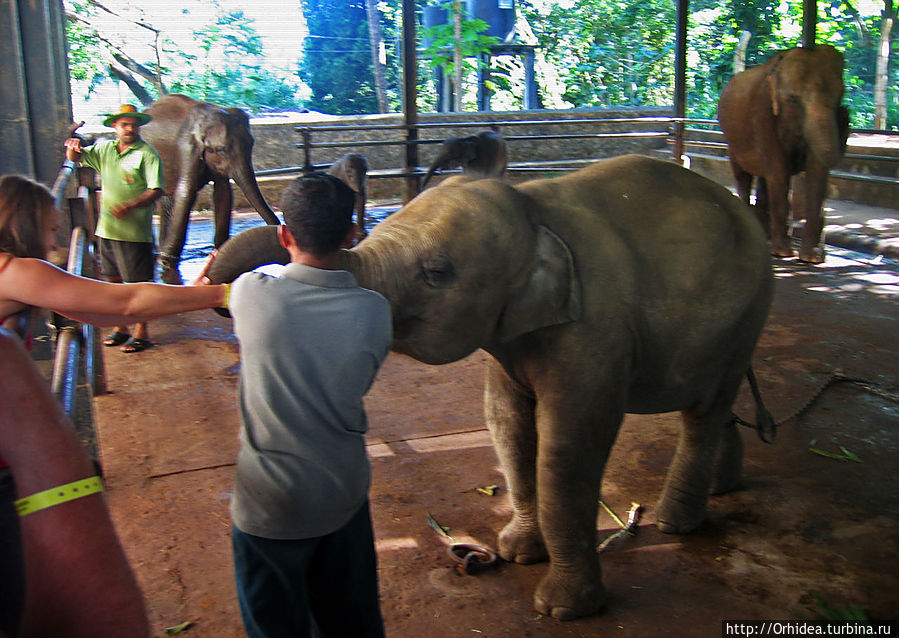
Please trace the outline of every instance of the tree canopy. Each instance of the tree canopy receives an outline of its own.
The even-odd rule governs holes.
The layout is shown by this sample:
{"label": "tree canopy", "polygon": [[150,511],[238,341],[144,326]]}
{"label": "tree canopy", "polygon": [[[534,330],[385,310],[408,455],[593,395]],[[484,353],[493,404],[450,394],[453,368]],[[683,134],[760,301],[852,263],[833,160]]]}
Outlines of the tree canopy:
{"label": "tree canopy", "polygon": [[[188,17],[196,0],[186,0],[181,12],[196,25],[188,36],[174,34],[151,7],[142,8],[128,0],[65,0],[69,19],[67,30],[73,83],[87,93],[111,78],[126,85],[144,104],[163,93],[177,91],[202,99],[243,107],[251,111],[301,108],[337,114],[359,114],[402,109],[401,0],[300,0],[308,32],[297,35],[297,55],[289,71],[273,68],[253,21],[242,11],[222,8],[202,24]],[[639,106],[669,106],[673,103],[676,0],[516,0],[519,39],[527,36],[536,48],[538,89],[543,102],[555,108]],[[687,115],[696,118],[714,118],[720,91],[742,59],[748,68],[764,61],[776,51],[800,44],[802,3],[797,0],[692,0],[689,5],[687,87]],[[877,78],[880,72],[886,127],[899,128],[899,72],[878,62],[878,52],[885,49],[879,37],[893,16],[892,0],[873,3],[869,0],[818,0],[817,42],[832,44],[846,56],[845,83],[853,128],[874,126]],[[447,51],[455,44],[450,25],[425,30],[419,25],[419,108],[424,111],[437,109],[433,69],[454,64]],[[474,77],[481,52],[496,42],[483,35],[487,24],[465,15],[463,31],[465,110],[476,110]],[[490,77],[494,108],[514,108],[521,103],[520,62],[493,56]],[[417,0],[420,10],[439,0]],[[115,15],[112,29],[100,19]],[[867,13],[861,13],[855,4],[864,1]]]}

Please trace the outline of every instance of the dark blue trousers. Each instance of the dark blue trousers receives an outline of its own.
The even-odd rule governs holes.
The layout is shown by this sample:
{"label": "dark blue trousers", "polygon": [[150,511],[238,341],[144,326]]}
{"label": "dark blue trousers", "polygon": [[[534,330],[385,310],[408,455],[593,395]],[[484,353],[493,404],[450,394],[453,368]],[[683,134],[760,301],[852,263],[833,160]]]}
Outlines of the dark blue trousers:
{"label": "dark blue trousers", "polygon": [[380,610],[377,576],[377,563],[368,500],[345,526],[326,536],[297,540],[275,540],[249,535],[233,527],[233,551],[238,598],[245,629],[250,638],[383,638],[385,634]]}

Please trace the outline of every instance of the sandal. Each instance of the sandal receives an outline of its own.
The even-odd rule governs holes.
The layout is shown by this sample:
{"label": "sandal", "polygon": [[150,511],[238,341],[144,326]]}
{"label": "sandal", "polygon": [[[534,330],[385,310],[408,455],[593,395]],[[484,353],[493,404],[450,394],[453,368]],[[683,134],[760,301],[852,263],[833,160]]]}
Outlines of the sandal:
{"label": "sandal", "polygon": [[106,346],[116,346],[121,345],[125,343],[131,338],[130,334],[117,331],[112,331],[108,336],[104,338],[103,343]]}
{"label": "sandal", "polygon": [[133,353],[140,352],[148,348],[154,346],[152,342],[145,339],[130,337],[121,348],[121,351],[125,353]]}

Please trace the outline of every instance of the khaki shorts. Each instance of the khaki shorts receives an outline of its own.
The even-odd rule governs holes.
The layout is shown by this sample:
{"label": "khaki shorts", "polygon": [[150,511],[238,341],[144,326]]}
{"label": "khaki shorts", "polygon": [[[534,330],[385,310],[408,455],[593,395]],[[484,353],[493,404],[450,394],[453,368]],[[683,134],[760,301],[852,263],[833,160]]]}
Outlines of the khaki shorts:
{"label": "khaki shorts", "polygon": [[125,282],[154,281],[155,257],[153,243],[121,241],[98,237],[99,243],[101,275],[110,278],[119,278]]}

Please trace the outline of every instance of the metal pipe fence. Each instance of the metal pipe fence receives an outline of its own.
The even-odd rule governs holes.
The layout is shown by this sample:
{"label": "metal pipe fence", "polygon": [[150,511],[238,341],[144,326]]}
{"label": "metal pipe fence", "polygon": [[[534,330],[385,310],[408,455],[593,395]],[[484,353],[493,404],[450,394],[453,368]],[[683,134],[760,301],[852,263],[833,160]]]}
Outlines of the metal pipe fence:
{"label": "metal pipe fence", "polygon": [[[526,126],[550,127],[635,125],[647,130],[614,132],[570,133],[546,133],[522,135],[503,135],[507,142],[545,140],[636,139],[666,139],[670,148],[712,149],[726,157],[727,144],[722,141],[698,139],[703,136],[723,137],[716,120],[662,116],[596,119],[581,118],[546,120],[497,120],[418,123],[413,127],[418,131],[473,128],[491,128],[496,130]],[[314,142],[313,135],[324,133],[406,132],[410,127],[404,124],[363,124],[359,125],[307,125],[294,127],[304,140],[296,145],[303,149],[307,159],[306,166],[296,166],[258,171],[256,175],[272,175],[296,173],[311,168],[326,168],[329,164],[313,165],[308,160],[312,148],[355,148],[393,146],[401,147],[440,144],[445,138],[376,140],[372,139],[347,139],[339,141]],[[508,172],[529,172],[550,169],[555,171],[576,170],[581,165],[595,160],[574,159],[570,160],[540,161],[509,164]],[[835,170],[830,174],[845,179],[899,186],[899,178]],[[371,178],[395,178],[424,175],[427,167],[411,166],[397,166],[396,168],[372,172]],[[856,153],[845,153],[844,158],[865,161],[899,162],[899,157]],[[899,132],[864,129],[856,132],[899,136]]]}

